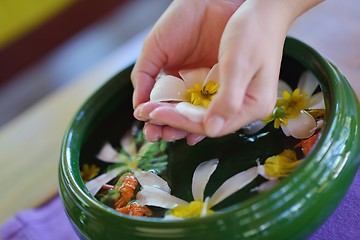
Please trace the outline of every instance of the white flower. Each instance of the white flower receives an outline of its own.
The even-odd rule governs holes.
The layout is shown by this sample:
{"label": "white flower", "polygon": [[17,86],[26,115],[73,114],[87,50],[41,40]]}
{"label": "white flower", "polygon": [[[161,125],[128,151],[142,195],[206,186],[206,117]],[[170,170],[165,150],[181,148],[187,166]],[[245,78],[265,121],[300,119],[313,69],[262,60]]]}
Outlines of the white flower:
{"label": "white flower", "polygon": [[180,78],[174,76],[168,75],[161,77],[157,80],[150,94],[150,101],[155,101],[176,102],[176,108],[178,112],[193,121],[196,122],[201,122],[206,109],[213,98],[216,94],[219,87],[219,79],[218,64],[215,64],[212,69],[206,68],[202,68],[179,71]]}
{"label": "white flower", "polygon": [[[97,156],[98,159],[105,162],[118,164],[112,169],[106,172],[87,182],[86,186],[89,191],[93,196],[100,190],[102,186],[122,173],[132,170],[140,168],[147,164],[147,161],[151,161],[152,157],[150,155],[147,159],[146,156],[147,152],[153,152],[152,149],[161,149],[161,142],[151,142],[145,141],[138,150],[133,136],[128,132],[121,140],[121,151],[119,152],[112,147],[110,143],[105,143]],[[163,161],[159,159],[158,162]]]}
{"label": "white flower", "polygon": [[244,131],[249,134],[255,133],[263,128],[268,123],[274,121],[274,127],[278,129],[280,126],[286,136],[293,136],[294,138],[303,139],[312,136],[317,128],[318,128],[316,120],[305,110],[318,109],[325,109],[324,99],[321,91],[313,95],[314,92],[318,86],[318,82],[315,76],[310,72],[308,71],[303,73],[299,80],[297,88],[293,91],[289,85],[283,81],[279,79],[278,92],[278,99],[272,115],[268,119],[261,121],[256,121],[244,127]]}
{"label": "white flower", "polygon": [[[140,205],[144,205],[155,206],[173,210],[169,213],[172,215],[179,218],[194,217],[201,217],[211,213],[212,212],[211,208],[219,203],[226,198],[244,187],[255,179],[258,175],[257,166],[236,174],[224,182],[215,192],[211,197],[204,197],[204,191],[210,177],[217,167],[219,161],[216,159],[201,163],[195,170],[192,181],[192,193],[194,201],[189,203],[170,194],[169,189],[158,186],[164,186],[163,180],[156,175],[150,172],[146,173],[141,171],[135,171],[135,176],[143,188],[138,193],[136,198]],[[149,178],[155,178],[150,181]],[[142,177],[146,174],[146,178]]]}
{"label": "white flower", "polygon": [[121,146],[124,151],[120,153],[114,149],[110,143],[105,143],[97,156],[99,160],[110,163],[115,163],[124,162],[123,166],[115,168],[102,174],[91,180],[86,183],[86,186],[90,193],[93,197],[101,188],[105,184],[127,170],[128,170],[129,156],[136,156],[136,148],[135,143],[132,139],[132,136],[130,134],[126,134],[124,138],[121,141]]}

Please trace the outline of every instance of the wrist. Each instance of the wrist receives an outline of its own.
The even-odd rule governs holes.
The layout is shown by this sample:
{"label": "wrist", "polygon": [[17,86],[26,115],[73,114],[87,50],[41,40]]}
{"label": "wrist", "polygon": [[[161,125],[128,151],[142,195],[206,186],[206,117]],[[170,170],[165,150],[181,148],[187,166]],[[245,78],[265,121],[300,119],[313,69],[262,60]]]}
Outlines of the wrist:
{"label": "wrist", "polygon": [[324,1],[325,0],[273,0],[269,1],[259,0],[248,0],[245,4],[249,5],[255,9],[253,10],[261,14],[268,15],[270,19],[273,18],[274,20],[279,19],[283,23],[290,25],[294,20],[307,11]]}

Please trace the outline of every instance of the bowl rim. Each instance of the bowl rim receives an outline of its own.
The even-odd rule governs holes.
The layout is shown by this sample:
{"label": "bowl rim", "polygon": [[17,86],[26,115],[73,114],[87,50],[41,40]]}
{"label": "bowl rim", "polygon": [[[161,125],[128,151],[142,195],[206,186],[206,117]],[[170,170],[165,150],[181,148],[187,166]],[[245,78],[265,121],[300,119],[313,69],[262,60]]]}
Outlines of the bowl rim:
{"label": "bowl rim", "polygon": [[[341,92],[344,87],[342,81],[346,80],[333,65],[316,51],[301,41],[288,37],[285,42],[284,49],[284,55],[291,57],[311,71],[321,80],[320,85],[324,92],[326,110],[326,123],[321,131],[322,133],[315,148],[309,154],[305,159],[312,159],[312,161],[306,161],[294,172],[289,176],[281,181],[274,189],[228,207],[217,213],[203,218],[193,218],[177,221],[167,221],[157,218],[139,218],[126,215],[117,212],[113,209],[101,203],[85,191],[85,184],[72,176],[71,171],[79,171],[78,166],[79,153],[73,153],[74,146],[73,144],[79,136],[74,131],[74,122],[81,121],[81,116],[83,109],[89,105],[94,104],[92,100],[96,94],[92,95],[83,105],[75,116],[71,124],[66,131],[62,145],[59,172],[60,170],[60,181],[65,181],[69,186],[64,185],[65,188],[71,186],[74,200],[82,202],[80,208],[84,208],[91,213],[99,212],[109,217],[109,220],[120,219],[123,221],[138,223],[144,223],[159,227],[174,226],[187,226],[196,223],[205,223],[211,221],[216,221],[225,217],[230,217],[235,214],[243,216],[245,219],[251,213],[262,211],[269,212],[265,209],[269,202],[269,198],[275,206],[278,201],[288,197],[288,201],[296,199],[297,194],[291,193],[291,188],[286,187],[290,182],[297,184],[314,180],[308,178],[307,172],[311,169],[317,168],[315,177],[327,176],[332,173],[327,166],[328,163],[323,160],[324,156],[331,153],[332,149],[338,145],[330,139],[329,132],[339,124],[341,116],[337,115],[342,105],[337,100],[343,93]],[[296,51],[302,50],[309,55],[316,64],[311,63],[308,59],[296,57]],[[339,161],[339,168],[347,162]],[[314,186],[312,191],[318,191],[319,186]],[[350,96],[348,101],[352,101],[353,97]],[[336,76],[336,80],[332,78],[328,76]]]}

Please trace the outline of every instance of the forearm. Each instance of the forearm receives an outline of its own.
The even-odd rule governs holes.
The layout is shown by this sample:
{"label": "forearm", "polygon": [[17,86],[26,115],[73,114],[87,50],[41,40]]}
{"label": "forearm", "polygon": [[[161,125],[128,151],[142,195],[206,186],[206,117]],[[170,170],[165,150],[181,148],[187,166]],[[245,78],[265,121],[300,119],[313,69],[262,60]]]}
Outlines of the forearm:
{"label": "forearm", "polygon": [[325,0],[278,0],[281,1],[288,5],[289,11],[292,11],[295,18],[296,18],[312,8],[324,1]]}
{"label": "forearm", "polygon": [[270,30],[281,29],[284,34],[285,34],[293,22],[295,20],[301,15],[310,9],[314,7],[325,0],[247,0],[238,10],[236,15],[240,18],[250,18],[254,22],[259,21],[270,29]]}

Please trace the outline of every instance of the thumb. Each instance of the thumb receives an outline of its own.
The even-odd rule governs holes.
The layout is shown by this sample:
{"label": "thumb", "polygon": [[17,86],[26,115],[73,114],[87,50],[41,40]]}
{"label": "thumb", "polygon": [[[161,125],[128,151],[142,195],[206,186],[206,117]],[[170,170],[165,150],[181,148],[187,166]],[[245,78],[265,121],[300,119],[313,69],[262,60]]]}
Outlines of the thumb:
{"label": "thumb", "polygon": [[133,105],[134,109],[140,104],[145,102],[149,100],[150,93],[155,83],[156,76],[157,76],[163,67],[165,63],[165,56],[161,50],[158,47],[156,43],[153,39],[151,32],[147,39],[144,43],[142,51],[136,63],[135,64],[131,74],[131,80],[134,88],[133,97]]}
{"label": "thumb", "polygon": [[238,58],[229,60],[233,64],[225,64],[227,62],[219,63],[220,87],[218,92],[210,104],[205,116],[204,121],[205,133],[212,138],[221,135],[222,131],[234,116],[237,116],[242,107],[246,90],[252,75],[251,68],[245,59]]}

